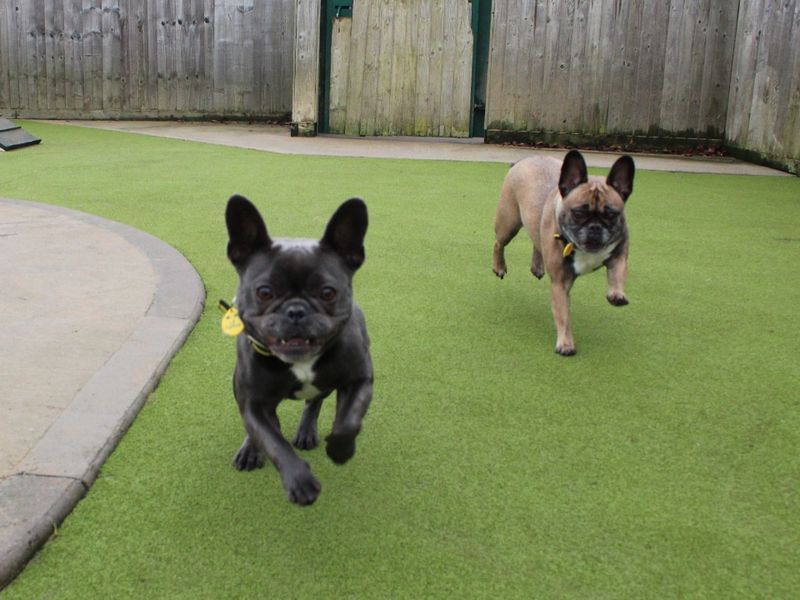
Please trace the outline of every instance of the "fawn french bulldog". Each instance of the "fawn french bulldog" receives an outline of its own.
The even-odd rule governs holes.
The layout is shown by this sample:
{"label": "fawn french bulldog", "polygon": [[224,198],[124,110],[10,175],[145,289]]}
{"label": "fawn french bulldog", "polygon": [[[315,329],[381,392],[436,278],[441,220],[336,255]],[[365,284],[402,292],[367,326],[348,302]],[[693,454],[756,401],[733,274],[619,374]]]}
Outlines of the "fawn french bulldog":
{"label": "fawn french bulldog", "polygon": [[524,226],[533,241],[531,272],[540,279],[547,273],[551,282],[551,307],[557,331],[556,352],[562,355],[574,355],[576,350],[569,321],[569,293],[576,277],[606,266],[608,282],[607,300],[615,307],[629,304],[623,289],[627,275],[628,235],[624,212],[626,201],[632,192],[635,167],[631,156],[622,156],[613,165],[606,178],[588,176],[586,164],[580,152],[571,150],[560,165],[556,159],[539,157],[523,159],[511,167],[504,180],[496,212],[493,272],[502,279],[507,271],[503,249]]}

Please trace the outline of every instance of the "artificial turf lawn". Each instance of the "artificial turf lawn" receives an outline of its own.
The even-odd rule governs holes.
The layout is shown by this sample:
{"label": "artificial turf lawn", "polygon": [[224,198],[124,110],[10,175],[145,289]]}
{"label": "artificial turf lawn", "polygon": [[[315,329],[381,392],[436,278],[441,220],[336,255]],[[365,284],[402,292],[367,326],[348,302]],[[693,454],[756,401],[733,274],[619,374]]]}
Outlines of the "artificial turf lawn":
{"label": "artificial turf lawn", "polygon": [[[195,265],[207,285],[208,300],[202,319],[85,498],[2,598],[86,598],[533,597],[540,598],[791,597],[800,589],[800,480],[798,379],[800,218],[800,179],[639,172],[627,211],[632,240],[627,308],[613,308],[606,302],[604,273],[579,278],[572,293],[572,316],[578,354],[570,359],[555,355],[548,285],[529,275],[530,245],[523,233],[507,249],[509,276],[501,282],[491,273],[492,223],[496,199],[507,165],[290,156],[32,122],[23,126],[45,141],[38,147],[0,155],[0,196],[68,206],[136,226],[174,245]],[[352,194],[366,198],[370,212],[366,263],[355,279],[356,297],[368,317],[376,373],[375,396],[353,461],[341,468],[328,461],[323,448],[303,453],[324,488],[317,504],[304,510],[288,503],[274,468],[239,474],[230,465],[243,433],[230,388],[235,348],[220,334],[215,300],[232,296],[237,279],[225,256],[224,205],[234,191],[248,196],[260,207],[272,235],[318,237],[334,208]],[[286,401],[280,412],[287,435],[293,433],[303,405]],[[333,402],[328,400],[320,421],[322,434],[329,431]]]}

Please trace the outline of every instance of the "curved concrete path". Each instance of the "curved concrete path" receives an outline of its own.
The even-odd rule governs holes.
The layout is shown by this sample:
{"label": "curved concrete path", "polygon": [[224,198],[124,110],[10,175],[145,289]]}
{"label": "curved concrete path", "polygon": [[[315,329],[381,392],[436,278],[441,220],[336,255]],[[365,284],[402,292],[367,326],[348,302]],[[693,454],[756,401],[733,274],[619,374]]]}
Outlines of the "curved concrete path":
{"label": "curved concrete path", "polygon": [[100,467],[122,436],[200,316],[206,292],[196,271],[180,253],[160,240],[125,225],[83,213],[36,203],[0,199],[0,279],[4,288],[0,300],[0,314],[4,314],[4,325],[0,330],[0,589],[9,582],[78,502],[95,479]]}
{"label": "curved concrete path", "polygon": [[[237,147],[287,154],[382,158],[498,162],[513,163],[530,155],[551,156],[561,160],[567,151],[562,149],[544,149],[521,146],[486,144],[479,138],[445,138],[389,136],[377,137],[358,137],[323,134],[315,137],[290,137],[288,126],[259,123],[167,121],[62,121],[49,122]],[[741,161],[731,157],[682,156],[678,155],[635,153],[636,170],[645,170],[743,175],[792,176],[778,170]],[[589,167],[609,168],[622,153],[582,151]]]}

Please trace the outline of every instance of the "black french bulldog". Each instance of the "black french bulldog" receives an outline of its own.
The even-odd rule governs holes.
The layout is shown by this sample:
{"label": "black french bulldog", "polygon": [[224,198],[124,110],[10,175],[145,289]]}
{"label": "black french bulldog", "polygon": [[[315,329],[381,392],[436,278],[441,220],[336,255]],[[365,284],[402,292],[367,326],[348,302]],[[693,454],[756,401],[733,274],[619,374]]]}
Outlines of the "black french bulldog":
{"label": "black french bulldog", "polygon": [[229,235],[227,255],[241,277],[235,302],[245,329],[237,341],[237,361],[232,384],[247,435],[234,460],[235,469],[249,471],[262,466],[266,455],[279,471],[290,501],[300,505],[311,505],[322,491],[308,464],[297,455],[282,434],[275,409],[284,398],[307,400],[293,445],[306,451],[318,446],[317,421],[323,400],[336,389],[337,403],[332,431],[326,439],[326,453],[337,464],[345,463],[355,454],[355,440],[372,397],[373,375],[365,317],[353,299],[352,278],[365,259],[363,241],[369,221],[364,201],[354,198],[343,203],[332,216],[321,240],[271,239],[256,207],[243,196],[232,195],[226,208],[226,222]]}

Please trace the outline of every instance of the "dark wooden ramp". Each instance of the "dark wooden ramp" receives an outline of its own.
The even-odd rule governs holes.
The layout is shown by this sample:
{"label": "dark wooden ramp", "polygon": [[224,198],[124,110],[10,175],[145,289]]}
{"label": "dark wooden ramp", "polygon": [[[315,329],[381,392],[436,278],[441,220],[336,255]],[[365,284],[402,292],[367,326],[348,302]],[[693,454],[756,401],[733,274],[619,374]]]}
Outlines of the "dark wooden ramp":
{"label": "dark wooden ramp", "polygon": [[41,139],[34,136],[29,133],[9,120],[4,118],[0,117],[0,149],[8,151],[31,145],[40,143]]}

